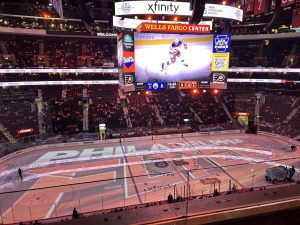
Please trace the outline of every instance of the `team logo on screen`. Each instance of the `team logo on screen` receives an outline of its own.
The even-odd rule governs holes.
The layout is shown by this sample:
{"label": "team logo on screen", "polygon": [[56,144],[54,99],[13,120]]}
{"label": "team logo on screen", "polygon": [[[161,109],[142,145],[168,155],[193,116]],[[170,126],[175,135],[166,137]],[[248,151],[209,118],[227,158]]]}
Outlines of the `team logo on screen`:
{"label": "team logo on screen", "polygon": [[159,87],[158,83],[153,83],[153,89],[158,89]]}
{"label": "team logo on screen", "polygon": [[125,43],[133,43],[133,37],[132,39],[131,35],[127,34],[123,37],[125,38],[123,39]]}
{"label": "team logo on screen", "polygon": [[226,76],[224,74],[220,73],[213,73],[212,79],[213,77],[213,82],[224,82],[226,78]]}
{"label": "team logo on screen", "polygon": [[125,74],[124,77],[125,85],[133,84],[133,75],[131,75]]}
{"label": "team logo on screen", "polygon": [[133,39],[131,35],[127,34],[126,34],[123,39],[123,44],[126,49],[132,49],[133,47]]}
{"label": "team logo on screen", "polygon": [[220,35],[216,34],[218,35],[214,35],[214,44],[213,48],[214,52],[229,52],[230,50],[230,35]]}
{"label": "team logo on screen", "polygon": [[149,90],[166,90],[167,87],[167,83],[165,82],[150,82],[146,83],[146,89]]}
{"label": "team logo on screen", "polygon": [[133,57],[129,56],[131,57],[124,57],[124,64],[127,68],[131,68],[130,67],[134,62],[134,61]]}
{"label": "team logo on screen", "polygon": [[128,73],[136,72],[135,71],[135,67],[134,52],[123,52],[123,72]]}

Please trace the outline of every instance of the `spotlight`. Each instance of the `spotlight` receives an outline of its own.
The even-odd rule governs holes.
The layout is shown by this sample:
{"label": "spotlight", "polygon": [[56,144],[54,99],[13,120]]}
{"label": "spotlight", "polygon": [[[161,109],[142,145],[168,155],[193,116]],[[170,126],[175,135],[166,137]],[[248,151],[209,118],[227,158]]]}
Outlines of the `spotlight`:
{"label": "spotlight", "polygon": [[226,5],[226,1],[222,1],[222,5]]}

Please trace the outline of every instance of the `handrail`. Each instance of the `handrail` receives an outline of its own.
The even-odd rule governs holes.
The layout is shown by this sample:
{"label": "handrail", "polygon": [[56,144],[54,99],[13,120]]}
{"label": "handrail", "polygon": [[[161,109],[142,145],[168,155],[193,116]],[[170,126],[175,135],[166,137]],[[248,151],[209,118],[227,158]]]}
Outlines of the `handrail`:
{"label": "handrail", "polygon": [[[174,199],[173,203],[168,203],[168,200],[150,202],[146,203],[128,205],[124,207],[116,207],[100,210],[95,210],[83,213],[78,213],[83,217],[91,216],[95,216],[108,213],[124,211],[125,210],[131,210],[139,208],[149,207],[158,205],[169,204],[173,204],[177,202],[183,202],[188,198],[186,198],[181,201],[177,201]],[[281,187],[286,186],[297,185],[297,183],[290,183],[288,184],[276,184],[256,187],[250,188],[238,189],[234,192],[227,192],[229,191],[220,192],[218,196],[220,196],[250,192],[260,190],[264,190],[270,188]],[[44,219],[38,220],[39,223],[52,223],[64,220],[68,220],[72,219],[72,214],[67,214],[69,215],[60,216]],[[238,209],[248,208],[252,206],[262,207],[266,204],[270,204],[282,201],[282,199],[278,200],[265,202],[258,204],[251,204],[240,207],[232,207],[227,211],[234,211]],[[189,196],[189,200],[197,200],[205,198],[209,198],[216,197],[212,194],[208,194],[204,195]],[[217,209],[209,212],[197,213],[193,215],[188,214],[188,216],[206,215],[210,215],[212,213],[223,212]],[[293,197],[291,198],[285,199],[285,201],[299,200],[299,197]],[[30,220],[22,222],[24,225],[34,222]],[[4,225],[16,225],[20,223],[7,223]]]}

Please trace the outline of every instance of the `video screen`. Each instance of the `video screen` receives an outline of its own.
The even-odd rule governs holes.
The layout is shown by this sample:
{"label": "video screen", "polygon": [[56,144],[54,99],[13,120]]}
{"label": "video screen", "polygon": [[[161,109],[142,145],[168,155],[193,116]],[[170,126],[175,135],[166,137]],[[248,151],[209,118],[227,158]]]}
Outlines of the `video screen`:
{"label": "video screen", "polygon": [[134,33],[135,74],[136,82],[155,82],[159,81],[168,82],[189,81],[210,80],[213,43],[213,35],[202,35],[176,34],[146,33]]}

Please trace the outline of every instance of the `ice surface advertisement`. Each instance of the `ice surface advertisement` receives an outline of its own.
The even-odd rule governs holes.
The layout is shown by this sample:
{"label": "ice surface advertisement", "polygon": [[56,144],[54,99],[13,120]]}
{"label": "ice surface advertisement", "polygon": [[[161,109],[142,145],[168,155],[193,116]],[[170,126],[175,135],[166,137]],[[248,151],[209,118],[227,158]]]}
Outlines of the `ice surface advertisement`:
{"label": "ice surface advertisement", "polygon": [[210,80],[212,56],[213,44],[213,35],[194,35],[147,33],[135,33],[134,37],[135,55],[135,72],[136,82],[144,82],[142,83],[157,81],[173,82],[199,80]]}

